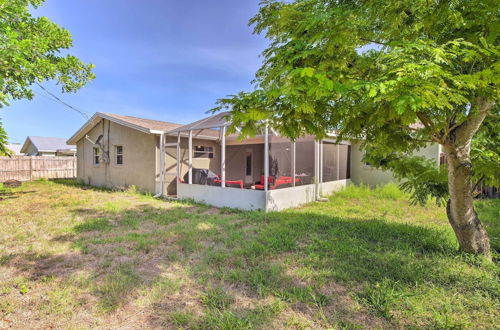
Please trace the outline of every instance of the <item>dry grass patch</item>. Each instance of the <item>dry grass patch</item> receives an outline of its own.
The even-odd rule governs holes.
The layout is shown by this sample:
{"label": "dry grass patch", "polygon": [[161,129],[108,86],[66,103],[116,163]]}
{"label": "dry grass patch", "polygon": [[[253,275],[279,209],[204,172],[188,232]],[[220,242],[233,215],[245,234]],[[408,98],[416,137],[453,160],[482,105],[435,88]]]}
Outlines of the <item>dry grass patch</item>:
{"label": "dry grass patch", "polygon": [[[26,183],[18,189],[0,189],[0,246],[0,328],[145,328],[243,329],[254,328],[337,328],[448,327],[492,328],[498,318],[498,270],[496,266],[457,253],[455,240],[446,220],[444,209],[431,205],[425,208],[410,206],[407,197],[392,187],[375,190],[352,188],[331,197],[329,203],[314,203],[302,208],[277,213],[243,212],[187,202],[166,202],[131,191],[115,192],[87,187],[72,181],[61,180]],[[498,223],[487,219],[498,219],[498,202],[478,202],[478,208],[492,235],[493,247],[498,250]]]}

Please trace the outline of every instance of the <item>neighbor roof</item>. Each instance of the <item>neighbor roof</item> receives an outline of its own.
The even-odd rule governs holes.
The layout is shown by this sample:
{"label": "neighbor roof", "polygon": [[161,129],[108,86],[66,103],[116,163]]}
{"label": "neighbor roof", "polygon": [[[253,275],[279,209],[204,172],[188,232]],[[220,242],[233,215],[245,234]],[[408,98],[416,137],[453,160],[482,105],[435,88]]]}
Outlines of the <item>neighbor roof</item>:
{"label": "neighbor roof", "polygon": [[74,149],[77,147],[74,145],[68,145],[65,138],[49,137],[32,136],[28,136],[26,140],[21,149],[22,154],[28,152],[27,148],[31,142],[38,151],[39,152],[55,152],[60,149]]}
{"label": "neighbor roof", "polygon": [[22,145],[23,144],[10,144],[6,145],[7,149],[11,150],[14,154],[15,155],[22,155],[21,151]]}

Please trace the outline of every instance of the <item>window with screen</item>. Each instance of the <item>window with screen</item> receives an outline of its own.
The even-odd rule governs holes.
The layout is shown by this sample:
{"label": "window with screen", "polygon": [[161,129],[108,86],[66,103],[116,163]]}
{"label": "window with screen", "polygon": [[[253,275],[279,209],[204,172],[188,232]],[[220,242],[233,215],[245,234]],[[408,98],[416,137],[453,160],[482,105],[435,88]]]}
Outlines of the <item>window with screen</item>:
{"label": "window with screen", "polygon": [[194,149],[194,158],[214,158],[214,154],[213,147],[209,146],[195,146]]}
{"label": "window with screen", "polygon": [[100,153],[99,148],[95,147],[93,149],[93,161],[94,165],[99,165],[100,159],[99,161],[100,156]]}
{"label": "window with screen", "polygon": [[123,146],[115,146],[115,153],[116,157],[115,161],[116,165],[122,165],[123,163]]}

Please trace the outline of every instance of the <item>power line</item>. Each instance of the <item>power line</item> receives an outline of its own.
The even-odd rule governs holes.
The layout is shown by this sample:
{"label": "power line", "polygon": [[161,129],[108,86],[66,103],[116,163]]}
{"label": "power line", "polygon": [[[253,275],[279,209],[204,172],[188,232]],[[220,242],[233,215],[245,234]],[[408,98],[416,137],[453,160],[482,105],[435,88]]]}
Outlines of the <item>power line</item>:
{"label": "power line", "polygon": [[36,83],[40,88],[54,99],[53,101],[59,102],[61,104],[77,112],[81,115],[87,120],[91,117],[86,112],[75,107],[69,104],[62,100],[58,97],[49,91],[40,84],[38,83]]}

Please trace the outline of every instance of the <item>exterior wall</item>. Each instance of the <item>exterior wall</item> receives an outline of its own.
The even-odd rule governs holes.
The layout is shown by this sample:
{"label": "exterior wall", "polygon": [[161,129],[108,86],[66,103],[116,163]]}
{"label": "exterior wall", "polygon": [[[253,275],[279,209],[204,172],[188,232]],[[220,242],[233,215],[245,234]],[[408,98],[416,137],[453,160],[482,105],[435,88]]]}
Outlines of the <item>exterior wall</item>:
{"label": "exterior wall", "polygon": [[[196,139],[194,133],[193,140],[193,150],[196,145],[203,146],[209,146],[213,147],[214,153],[214,158],[196,158],[192,157],[193,168],[208,169],[217,174],[221,173],[221,165],[220,145],[216,141]],[[169,147],[165,159],[164,194],[172,195],[176,194],[177,184],[176,169],[177,165],[176,156],[176,147]],[[181,180],[184,176],[188,171],[188,138],[181,137],[180,153],[181,155]],[[156,145],[155,154],[156,154],[155,187],[155,193],[160,192],[160,143],[159,136],[157,136],[155,141]],[[167,136],[166,143],[177,143],[177,137],[171,136]],[[226,160],[227,158],[227,146],[226,148]]]}
{"label": "exterior wall", "polygon": [[[362,159],[364,154],[362,150],[360,150],[358,143],[353,143],[351,151],[351,179],[356,184],[366,184],[373,186],[384,184],[392,181],[396,181],[391,172],[373,168],[363,163]],[[438,144],[429,144],[428,146],[416,152],[414,155],[423,156],[429,159],[435,160],[437,165],[439,165],[440,145]]]}
{"label": "exterior wall", "polygon": [[34,145],[30,142],[26,151],[25,155],[28,156],[38,156],[38,151]]}
{"label": "exterior wall", "polygon": [[211,186],[205,185],[187,184],[183,183],[178,185],[178,194],[179,198],[188,199],[192,199],[198,202],[206,203],[218,207],[228,207],[246,210],[265,210],[266,193],[261,190],[254,190]]}
{"label": "exterior wall", "polygon": [[[266,192],[259,190],[232,188],[226,188],[204,185],[189,184],[181,183],[178,188],[178,197],[184,199],[191,199],[218,207],[228,207],[246,210],[254,210],[277,211],[299,206],[316,200],[315,188],[315,184],[272,190]],[[330,194],[341,189],[350,183],[350,180],[340,180],[336,181],[319,184],[320,191],[324,194]]]}
{"label": "exterior wall", "polygon": [[246,171],[246,154],[247,150],[252,150],[252,166],[253,182],[259,181],[262,174],[263,176],[264,161],[263,157],[264,151],[264,144],[251,144],[247,145],[242,145],[226,146],[226,180],[243,180],[245,183]]}
{"label": "exterior wall", "polygon": [[[103,142],[105,150],[109,150],[109,156],[110,160],[108,164],[102,162],[98,165],[93,165],[93,150],[94,146],[91,142],[83,138],[77,142],[78,178],[83,180],[87,183],[95,186],[116,187],[122,187],[131,185],[135,185],[140,189],[146,191],[154,192],[155,188],[155,166],[156,160],[155,156],[156,140],[157,139],[154,135],[144,133],[106,120],[102,120],[94,127],[87,134],[92,141],[96,141],[99,135],[103,135]],[[115,145],[123,145],[123,153],[124,165],[116,165]]]}
{"label": "exterior wall", "polygon": [[[315,184],[310,184],[301,186],[279,189],[268,191],[266,206],[266,211],[278,211],[298,206],[315,201],[316,199],[316,189]],[[340,190],[344,187],[350,184],[351,180],[347,179],[343,180],[339,180],[319,184],[320,195],[329,195],[336,191]]]}

